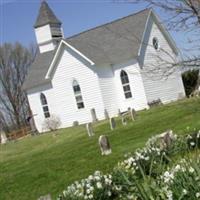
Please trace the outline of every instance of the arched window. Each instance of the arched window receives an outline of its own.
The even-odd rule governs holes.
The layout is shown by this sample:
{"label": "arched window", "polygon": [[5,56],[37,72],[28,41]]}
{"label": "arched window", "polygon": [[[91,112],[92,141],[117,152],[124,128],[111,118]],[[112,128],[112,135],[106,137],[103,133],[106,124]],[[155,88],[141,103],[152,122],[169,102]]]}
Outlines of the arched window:
{"label": "arched window", "polygon": [[128,76],[126,72],[122,70],[120,74],[121,82],[123,87],[125,98],[127,99],[132,97],[131,89],[129,84],[129,80]]}
{"label": "arched window", "polygon": [[41,104],[43,109],[43,111],[45,118],[49,118],[50,116],[49,110],[46,97],[45,96],[42,92],[40,95]]}
{"label": "arched window", "polygon": [[159,48],[159,42],[157,38],[155,36],[152,41],[153,46],[155,50],[158,50]]}
{"label": "arched window", "polygon": [[81,89],[79,84],[78,81],[74,80],[73,83],[73,89],[77,105],[78,109],[84,108],[84,104],[81,92]]}

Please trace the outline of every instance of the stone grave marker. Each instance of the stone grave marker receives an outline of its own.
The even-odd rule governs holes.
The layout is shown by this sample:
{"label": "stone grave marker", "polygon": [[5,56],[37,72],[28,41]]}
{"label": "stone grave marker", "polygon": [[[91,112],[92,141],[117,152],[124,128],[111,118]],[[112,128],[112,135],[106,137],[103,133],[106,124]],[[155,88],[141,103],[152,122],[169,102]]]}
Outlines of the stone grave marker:
{"label": "stone grave marker", "polygon": [[86,126],[87,132],[89,137],[93,136],[94,134],[92,126],[92,123],[90,123],[86,124]]}
{"label": "stone grave marker", "polygon": [[91,109],[92,121],[94,122],[98,121],[96,114],[96,112],[94,108]]}
{"label": "stone grave marker", "polygon": [[114,117],[110,118],[110,126],[111,130],[114,130],[116,127],[116,123]]}
{"label": "stone grave marker", "polygon": [[41,196],[37,199],[40,200],[52,200],[50,194],[48,194],[44,196]]}
{"label": "stone grave marker", "polygon": [[130,111],[132,120],[134,121],[136,118],[136,113],[135,109],[132,108]]}
{"label": "stone grave marker", "polygon": [[109,119],[109,115],[106,109],[104,111],[105,120],[106,118],[108,120]]}
{"label": "stone grave marker", "polygon": [[101,151],[102,155],[108,155],[112,153],[112,152],[109,141],[107,136],[103,135],[102,134],[99,138],[99,144]]}

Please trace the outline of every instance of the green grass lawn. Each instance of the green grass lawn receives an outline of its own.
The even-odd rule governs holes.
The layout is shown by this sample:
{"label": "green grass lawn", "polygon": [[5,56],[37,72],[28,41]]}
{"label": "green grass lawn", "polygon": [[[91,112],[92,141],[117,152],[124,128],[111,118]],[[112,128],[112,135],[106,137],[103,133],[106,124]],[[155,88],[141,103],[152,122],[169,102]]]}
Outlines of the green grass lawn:
{"label": "green grass lawn", "polygon": [[[108,172],[116,165],[118,161],[123,159],[125,153],[132,152],[138,147],[142,147],[148,138],[153,135],[158,134],[168,129],[173,129],[177,134],[182,134],[188,126],[192,128],[200,128],[200,99],[189,99],[144,111],[139,112],[136,122],[131,122],[123,128],[119,120],[116,130],[110,131],[109,125],[107,121],[97,123],[94,128],[95,133],[94,137],[88,138],[85,126],[76,127],[59,130],[56,137],[49,133],[38,136],[29,137],[15,142],[11,142],[5,145],[0,145],[0,199],[5,200],[35,200],[40,196],[50,193],[54,199],[63,190],[72,182],[86,177],[96,170],[101,170],[104,172]],[[113,153],[108,156],[101,156],[98,144],[98,138],[100,134],[105,134],[109,136],[110,141]]]}

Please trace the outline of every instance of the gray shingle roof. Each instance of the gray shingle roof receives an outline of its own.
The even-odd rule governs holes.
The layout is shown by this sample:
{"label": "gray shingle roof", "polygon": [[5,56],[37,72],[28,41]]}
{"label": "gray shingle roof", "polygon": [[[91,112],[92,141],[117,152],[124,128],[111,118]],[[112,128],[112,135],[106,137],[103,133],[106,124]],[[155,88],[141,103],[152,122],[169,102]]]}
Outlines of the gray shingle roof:
{"label": "gray shingle roof", "polygon": [[[109,63],[110,64],[115,64],[120,63],[129,59],[137,58],[145,28],[146,22],[150,11],[151,10],[147,9],[140,12],[114,21],[98,27],[94,28],[71,37],[66,39],[67,44],[68,43],[78,50],[84,55],[98,65]],[[48,70],[54,54],[56,50],[45,53],[38,54],[34,62],[31,67],[27,78],[24,85],[24,89],[30,89],[34,87],[45,83],[48,80],[45,80],[45,76]]]}
{"label": "gray shingle roof", "polygon": [[23,89],[27,90],[35,87],[45,83],[49,81],[50,80],[45,80],[45,76],[48,70],[52,60],[55,52],[56,50],[52,51],[51,51],[43,53],[42,54],[38,53],[35,60],[31,66],[29,71],[25,82],[23,85]]}
{"label": "gray shingle roof", "polygon": [[96,64],[101,64],[108,63],[113,64],[120,63],[128,59],[135,58],[138,56],[138,53],[145,28],[146,23],[150,10],[146,9],[138,13],[125,17],[104,25],[95,28],[84,32],[66,39],[66,41],[90,59]]}
{"label": "gray shingle roof", "polygon": [[44,0],[41,4],[41,5],[38,16],[36,22],[34,26],[35,28],[48,24],[57,24],[61,25],[61,21],[57,18],[51,9],[45,1]]}

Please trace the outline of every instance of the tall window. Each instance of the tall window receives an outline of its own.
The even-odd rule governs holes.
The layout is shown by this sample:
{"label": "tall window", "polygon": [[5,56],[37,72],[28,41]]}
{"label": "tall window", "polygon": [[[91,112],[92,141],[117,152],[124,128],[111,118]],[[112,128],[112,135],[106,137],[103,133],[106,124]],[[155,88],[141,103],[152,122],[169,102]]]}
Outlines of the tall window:
{"label": "tall window", "polygon": [[129,80],[128,76],[126,72],[122,70],[120,74],[122,86],[123,86],[124,94],[126,99],[133,97],[132,96],[131,89],[129,84]]}
{"label": "tall window", "polygon": [[78,109],[84,108],[84,104],[81,92],[81,90],[80,86],[76,80],[74,80],[73,83],[73,89],[77,105]]}
{"label": "tall window", "polygon": [[49,110],[46,98],[44,94],[42,92],[40,95],[41,104],[43,109],[43,111],[45,118],[49,118],[50,116]]}

